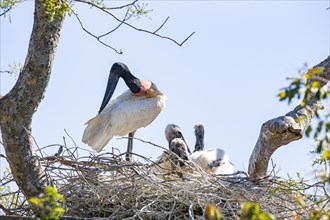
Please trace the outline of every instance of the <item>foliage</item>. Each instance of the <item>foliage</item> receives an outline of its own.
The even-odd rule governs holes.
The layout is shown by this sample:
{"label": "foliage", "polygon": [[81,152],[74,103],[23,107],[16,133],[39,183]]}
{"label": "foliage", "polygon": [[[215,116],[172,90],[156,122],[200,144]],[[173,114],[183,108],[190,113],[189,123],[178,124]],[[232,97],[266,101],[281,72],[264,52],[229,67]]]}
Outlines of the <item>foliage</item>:
{"label": "foliage", "polygon": [[151,12],[153,11],[147,9],[148,5],[149,4],[145,4],[143,3],[141,4],[132,5],[128,6],[128,14],[129,18],[133,18],[138,19],[142,17],[142,16],[146,16]]}
{"label": "foliage", "polygon": [[[0,10],[1,8],[3,12],[0,12],[0,16],[4,15],[3,16],[5,17],[11,9],[15,7],[16,5],[22,1],[23,0],[0,0]],[[10,21],[10,17],[9,15],[9,19]]]}
{"label": "foliage", "polygon": [[57,17],[64,17],[67,12],[68,14],[71,10],[71,8],[67,2],[67,0],[39,0],[39,1],[44,9],[45,9],[45,13],[49,16],[48,18],[49,22],[51,22]]}
{"label": "foliage", "polygon": [[260,210],[260,205],[256,203],[248,202],[249,203],[242,204],[240,212],[241,220],[271,220],[275,219],[275,217],[268,213],[264,212]]}
{"label": "foliage", "polygon": [[326,86],[320,87],[320,85],[319,81],[314,81],[311,83],[309,83],[309,80],[323,72],[323,68],[321,67],[307,69],[307,64],[305,64],[304,67],[299,70],[299,77],[288,77],[287,80],[291,81],[291,82],[288,87],[282,88],[282,90],[278,95],[280,99],[280,101],[284,101],[287,100],[289,105],[291,103],[292,99],[296,98],[300,99],[301,96],[303,96],[303,101],[302,99],[301,105],[305,105],[311,97],[311,95],[314,95],[317,99],[321,100],[322,99],[326,99],[329,92]]}
{"label": "foliage", "polygon": [[[323,166],[323,168],[319,167],[317,169],[317,179],[315,184],[310,185],[309,189],[314,189],[314,191],[318,191],[318,194],[314,193],[313,197],[316,208],[312,210],[310,220],[317,219],[330,219],[329,209],[330,199],[329,193],[330,187],[329,188],[330,180],[330,173],[329,171],[330,165],[330,111],[328,108],[328,112],[322,115],[316,112],[316,123],[308,125],[305,131],[305,135],[309,138],[313,138],[316,144],[315,149],[311,152],[318,156],[313,163],[314,166]],[[319,101],[323,101],[327,99],[330,92],[327,86],[327,80],[322,77],[322,74],[325,68],[321,67],[308,68],[306,63],[303,69],[299,70],[299,77],[289,78],[287,79],[291,81],[288,87],[282,89],[282,90],[278,95],[281,101],[286,101],[290,104],[293,98],[298,98],[304,97],[299,105],[304,106],[313,98]],[[306,206],[298,194],[296,200],[298,205],[304,209]],[[305,183],[299,182],[301,183],[295,183],[290,187],[294,187],[298,185],[306,187]],[[316,189],[321,188],[321,196],[319,190]]]}
{"label": "foliage", "polygon": [[[27,203],[25,198],[22,193],[18,190],[15,190],[16,186],[14,183],[14,179],[12,175],[11,171],[9,167],[6,167],[6,168],[0,180],[0,215],[5,214],[10,215],[15,214],[19,215],[24,213],[25,215],[27,212],[25,208],[24,211],[22,207],[26,207]],[[1,158],[1,153],[0,156]]]}
{"label": "foliage", "polygon": [[12,177],[9,167],[7,167],[5,171],[3,173],[3,177],[0,181],[0,204],[3,206],[0,208],[5,209],[7,209],[13,206],[15,206],[15,195],[11,194],[12,191],[10,187],[7,183],[11,181]]}
{"label": "foliage", "polygon": [[18,74],[21,70],[22,69],[22,65],[23,64],[19,63],[18,64],[14,62],[14,64],[12,65],[8,65],[8,69],[6,70],[0,70],[0,74],[2,73],[6,73],[10,75],[14,75],[16,79],[17,78]]}
{"label": "foliage", "polygon": [[205,208],[204,215],[205,220],[223,220],[222,214],[221,213],[218,209],[214,204],[207,204]]}
{"label": "foliage", "polygon": [[13,7],[18,3],[22,1],[20,0],[0,0],[0,8],[4,10],[6,10]]}
{"label": "foliage", "polygon": [[[300,105],[304,106],[313,97],[320,101],[327,99],[330,92],[326,84],[325,83],[321,83],[323,79],[321,75],[323,71],[323,67],[317,67],[315,68],[311,68],[304,72],[299,70],[300,76],[293,78],[288,78],[291,82],[289,86],[283,89],[278,95],[281,101],[287,100],[289,104],[293,98],[297,97],[299,99],[302,95],[303,97],[302,101]],[[329,118],[330,116],[330,112],[329,112],[321,117],[317,112],[317,123],[314,129],[311,124],[306,128],[305,133],[307,137],[311,137],[316,140],[317,144],[314,153],[318,154],[322,157],[317,160],[317,163],[322,164],[329,164],[330,160],[330,122]]]}
{"label": "foliage", "polygon": [[65,200],[63,195],[58,193],[57,192],[52,186],[48,186],[44,188],[44,193],[40,194],[39,197],[33,197],[29,199],[29,202],[39,208],[41,212],[40,217],[41,215],[41,220],[59,219],[64,213],[64,206]]}

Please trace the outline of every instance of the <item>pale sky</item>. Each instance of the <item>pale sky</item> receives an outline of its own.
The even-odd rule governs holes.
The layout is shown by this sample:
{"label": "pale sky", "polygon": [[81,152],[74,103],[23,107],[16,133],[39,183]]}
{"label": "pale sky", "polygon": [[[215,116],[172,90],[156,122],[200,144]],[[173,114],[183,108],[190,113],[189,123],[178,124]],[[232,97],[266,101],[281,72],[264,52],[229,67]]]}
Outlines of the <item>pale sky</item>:
{"label": "pale sky", "polygon": [[[63,144],[64,128],[81,148],[91,149],[81,142],[85,122],[98,112],[104,93],[110,68],[113,63],[118,61],[126,63],[133,74],[142,79],[150,79],[155,83],[160,91],[167,95],[167,107],[150,126],[137,130],[136,137],[167,147],[164,131],[167,124],[174,123],[182,128],[186,139],[192,150],[195,140],[193,130],[194,124],[203,123],[206,130],[206,148],[218,147],[224,149],[229,155],[237,170],[247,171],[249,157],[257,140],[261,125],[268,120],[285,114],[293,109],[298,102],[290,106],[276,98],[279,89],[288,85],[287,76],[295,76],[306,61],[311,67],[325,59],[330,53],[329,38],[329,1],[317,1],[148,1],[148,8],[153,10],[148,17],[130,21],[133,25],[153,31],[157,29],[169,15],[170,19],[159,33],[181,41],[195,30],[196,34],[181,47],[167,40],[133,30],[124,26],[104,39],[108,44],[123,51],[123,55],[118,55],[83,32],[75,16],[67,17],[65,21],[56,55],[50,82],[43,101],[34,117],[32,129],[34,137],[40,147],[52,144]],[[24,63],[33,20],[34,1],[27,1],[18,5],[10,14],[11,22],[8,17],[0,17],[1,23],[0,65],[2,71],[15,63]],[[287,173],[294,176],[296,172],[306,175],[312,171],[312,155],[308,152],[314,149],[312,140],[303,139],[278,149],[272,158],[279,176],[286,177]],[[117,25],[113,19],[83,5],[77,3],[74,8],[88,29],[97,35],[105,33]],[[135,140],[133,152],[155,159],[161,154],[162,150]],[[11,89],[16,80],[15,76],[0,74],[0,94],[4,95]],[[104,150],[109,152],[114,146],[125,153],[127,140],[113,138]],[[121,79],[113,97],[117,96],[128,88]],[[0,157],[0,176],[7,165]],[[0,153],[4,153],[4,149],[0,145]],[[55,147],[49,154],[57,152]]]}

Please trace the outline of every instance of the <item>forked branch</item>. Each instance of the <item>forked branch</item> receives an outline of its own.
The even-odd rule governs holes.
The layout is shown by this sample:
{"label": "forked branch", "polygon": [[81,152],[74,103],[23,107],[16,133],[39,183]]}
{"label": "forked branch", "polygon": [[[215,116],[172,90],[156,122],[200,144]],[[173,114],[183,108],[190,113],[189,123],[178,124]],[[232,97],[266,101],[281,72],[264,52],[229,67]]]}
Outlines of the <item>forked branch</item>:
{"label": "forked branch", "polygon": [[[258,139],[250,158],[248,170],[250,177],[255,178],[266,177],[269,161],[273,153],[279,148],[303,137],[304,131],[308,126],[315,115],[316,115],[317,111],[323,108],[321,102],[312,95],[307,104],[303,106],[299,105],[292,111],[283,116],[269,120],[262,125]],[[321,86],[325,85],[330,80],[330,55],[329,57],[313,68],[323,67],[323,72],[316,77],[311,77],[308,83],[311,84],[317,80]]]}
{"label": "forked branch", "polygon": [[[96,39],[102,44],[107,47],[108,47],[113,50],[118,54],[122,54],[122,50],[118,50],[101,40],[101,38],[102,38],[112,33],[119,28],[123,24],[131,28],[131,29],[153,35],[157,37],[169,40],[179,46],[181,46],[196,32],[193,32],[182,41],[180,42],[170,37],[164,35],[158,34],[158,31],[162,29],[169,19],[171,17],[167,17],[163,23],[154,31],[147,30],[142,28],[139,28],[127,22],[131,17],[128,12],[129,12],[128,6],[134,6],[139,1],[137,0],[133,1],[132,3],[117,7],[109,8],[98,5],[92,2],[87,1],[83,0],[74,0],[77,2],[84,3],[96,8],[112,17],[118,23],[116,27],[109,31],[104,34],[98,36],[94,34],[84,27],[84,26],[82,22],[77,13],[73,11],[73,13],[76,17],[82,28],[85,32]],[[123,8],[127,8],[124,18],[121,19],[119,18],[110,11],[112,11],[116,9],[125,9]]]}

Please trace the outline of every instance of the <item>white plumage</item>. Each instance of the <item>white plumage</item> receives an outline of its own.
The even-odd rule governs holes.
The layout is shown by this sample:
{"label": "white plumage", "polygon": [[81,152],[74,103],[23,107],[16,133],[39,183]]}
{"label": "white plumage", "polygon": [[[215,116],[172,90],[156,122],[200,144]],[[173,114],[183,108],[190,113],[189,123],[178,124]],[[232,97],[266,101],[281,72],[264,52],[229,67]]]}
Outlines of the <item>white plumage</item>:
{"label": "white plumage", "polygon": [[[188,160],[196,164],[201,167],[205,171],[214,174],[233,174],[235,171],[234,167],[229,160],[229,156],[224,150],[216,148],[214,149],[204,149],[205,138],[204,129],[203,125],[195,125],[195,131],[196,139],[195,152],[190,154],[189,149],[178,126],[172,124],[166,127],[166,137],[170,144],[170,148],[172,152],[179,152],[179,154],[177,153],[182,159]],[[177,137],[177,135],[171,135],[176,134],[179,130],[182,137]]]}
{"label": "white plumage", "polygon": [[227,153],[223,150],[218,148],[210,149],[204,149],[205,139],[205,130],[203,124],[199,124],[194,126],[196,139],[195,150],[190,156],[189,154],[189,160],[199,165],[204,170],[214,174],[233,174],[235,171],[234,167],[230,161],[229,162],[229,157]]}
{"label": "white plumage", "polygon": [[160,94],[152,99],[144,96],[136,96],[129,90],[128,90],[115,99],[109,102],[102,112],[86,122],[87,126],[84,132],[82,141],[98,152],[102,150],[109,141],[115,136],[123,136],[135,131],[140,128],[145,127],[151,123],[165,107],[166,95]]}
{"label": "white plumage", "polygon": [[189,160],[195,163],[201,167],[204,170],[211,173],[216,174],[233,174],[235,171],[234,167],[229,160],[229,157],[227,153],[220,149],[206,149],[208,150],[197,151],[193,153],[189,156]]}
{"label": "white plumage", "polygon": [[[133,75],[125,64],[121,63],[114,63],[110,71],[106,90],[98,115],[86,122],[87,127],[85,129],[82,139],[82,141],[98,152],[101,151],[114,136],[122,136],[129,134],[126,157],[126,160],[131,161],[133,145],[133,138],[137,129],[148,126],[153,121],[164,108],[166,99],[166,96],[159,91],[155,84],[148,80],[140,80]],[[113,94],[120,77],[124,80],[129,89],[114,100],[110,100]]]}

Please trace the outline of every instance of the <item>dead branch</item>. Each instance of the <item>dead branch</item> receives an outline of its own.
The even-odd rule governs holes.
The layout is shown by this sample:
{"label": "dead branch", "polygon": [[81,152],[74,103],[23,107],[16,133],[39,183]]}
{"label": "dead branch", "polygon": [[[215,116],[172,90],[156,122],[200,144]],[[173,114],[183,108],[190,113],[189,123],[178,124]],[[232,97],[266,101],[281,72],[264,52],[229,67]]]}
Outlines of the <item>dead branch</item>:
{"label": "dead branch", "polygon": [[[304,131],[308,126],[318,110],[323,109],[322,103],[312,96],[308,103],[304,106],[299,105],[292,111],[283,116],[269,120],[262,125],[258,139],[250,158],[248,172],[251,178],[258,178],[266,176],[269,161],[273,153],[280,147],[288,144],[293,141],[301,139],[303,137]],[[329,57],[313,68],[324,67],[323,72],[316,77],[311,77],[308,83],[311,83],[315,81],[319,82],[321,86],[325,85],[330,79],[330,55]]]}

